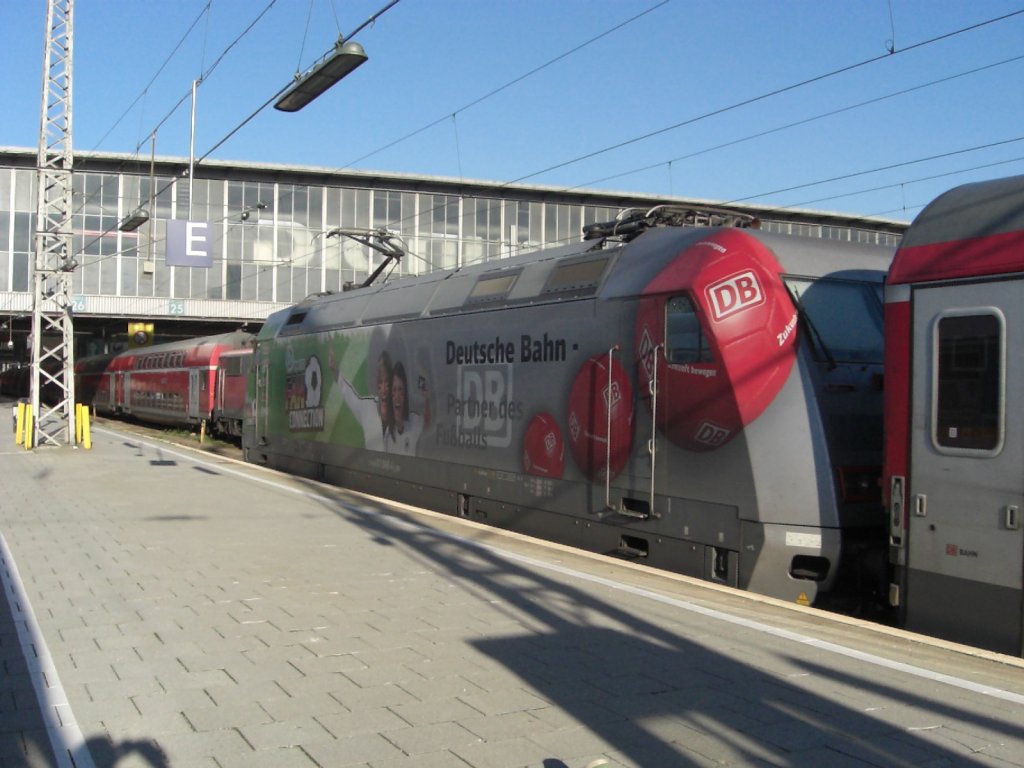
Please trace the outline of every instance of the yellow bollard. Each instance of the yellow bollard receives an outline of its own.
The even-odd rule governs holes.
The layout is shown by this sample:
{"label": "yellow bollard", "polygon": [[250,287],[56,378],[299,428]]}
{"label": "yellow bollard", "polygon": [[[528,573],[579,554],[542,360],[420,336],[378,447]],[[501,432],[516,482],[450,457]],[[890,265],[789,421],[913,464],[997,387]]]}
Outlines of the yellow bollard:
{"label": "yellow bollard", "polygon": [[85,406],[80,403],[76,403],[75,408],[75,423],[76,427],[75,442],[76,445],[81,443],[83,435],[82,428],[82,416]]}
{"label": "yellow bollard", "polygon": [[81,428],[83,437],[83,447],[87,450],[91,449],[90,417],[88,407],[84,407],[82,410]]}
{"label": "yellow bollard", "polygon": [[206,421],[204,418],[201,422],[201,425],[199,439],[199,443],[202,447],[204,441],[206,429]]}
{"label": "yellow bollard", "polygon": [[26,404],[19,401],[17,404],[15,432],[16,436],[16,444],[21,446],[24,442],[25,428]]}
{"label": "yellow bollard", "polygon": [[32,450],[33,434],[33,414],[31,404],[26,404],[25,409],[25,421],[24,444],[26,450]]}

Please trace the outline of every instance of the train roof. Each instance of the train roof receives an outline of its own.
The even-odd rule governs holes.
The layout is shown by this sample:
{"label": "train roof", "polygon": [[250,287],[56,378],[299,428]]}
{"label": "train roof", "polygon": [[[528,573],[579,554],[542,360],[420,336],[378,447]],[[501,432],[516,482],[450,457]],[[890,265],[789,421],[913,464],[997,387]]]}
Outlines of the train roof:
{"label": "train roof", "polygon": [[131,370],[140,366],[161,368],[169,365],[172,357],[177,356],[182,364],[193,365],[207,363],[213,364],[221,352],[244,346],[254,336],[250,333],[238,330],[228,333],[176,341],[126,350],[112,357],[111,370]]}
{"label": "train roof", "polygon": [[[744,234],[760,241],[771,250],[785,274],[816,278],[828,276],[834,278],[866,280],[881,282],[891,263],[894,249],[886,246],[861,244],[842,241],[831,241],[764,232],[753,229],[743,229]],[[625,254],[614,280],[607,281],[600,294],[605,298],[617,298],[640,294],[651,279],[682,251],[703,240],[716,229],[696,228],[658,228],[650,231],[630,244],[627,263]]]}
{"label": "train roof", "polygon": [[[608,300],[639,295],[650,280],[683,250],[723,228],[690,227],[660,227],[648,231],[625,244],[604,240],[591,240],[503,259],[407,278],[342,293],[313,297],[269,317],[259,335],[260,339],[420,318],[463,314],[506,307],[548,304],[592,296]],[[742,228],[744,234],[759,240],[772,250],[786,274],[814,277],[830,276],[882,281],[894,253],[891,247],[797,237]]]}
{"label": "train roof", "polygon": [[231,347],[240,346],[247,338],[251,338],[253,334],[243,331],[238,330],[230,332],[203,337],[191,338],[147,346],[137,347],[120,354],[143,354],[184,350],[205,346],[227,345]]}
{"label": "train roof", "polygon": [[922,210],[906,233],[894,260],[889,279],[892,284],[919,282],[1024,271],[1024,175],[959,186],[941,195]]}

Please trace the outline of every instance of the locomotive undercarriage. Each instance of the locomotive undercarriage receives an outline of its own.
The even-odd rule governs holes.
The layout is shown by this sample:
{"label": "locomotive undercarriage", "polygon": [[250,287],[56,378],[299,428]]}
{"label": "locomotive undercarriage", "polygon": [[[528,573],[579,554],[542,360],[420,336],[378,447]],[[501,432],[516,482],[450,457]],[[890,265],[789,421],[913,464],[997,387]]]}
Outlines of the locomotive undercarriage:
{"label": "locomotive undercarriage", "polygon": [[[735,588],[773,595],[789,601],[851,611],[873,603],[869,592],[861,596],[857,591],[874,578],[866,575],[860,565],[871,549],[866,542],[855,545],[840,566],[840,532],[835,529],[807,529],[806,535],[821,537],[821,553],[783,546],[786,534],[804,535],[799,528],[741,520],[735,508],[670,497],[657,497],[658,516],[641,516],[636,513],[604,509],[604,487],[580,485],[560,492],[556,503],[545,499],[546,508],[510,493],[506,497],[499,484],[515,482],[513,477],[497,478],[479,470],[415,458],[410,466],[403,457],[371,458],[378,466],[369,468],[360,451],[344,450],[342,455],[296,458],[306,453],[291,445],[282,447],[272,443],[249,449],[247,460],[326,483],[550,541]],[[553,511],[552,507],[594,510],[578,513]],[[849,585],[836,583],[849,574]]]}

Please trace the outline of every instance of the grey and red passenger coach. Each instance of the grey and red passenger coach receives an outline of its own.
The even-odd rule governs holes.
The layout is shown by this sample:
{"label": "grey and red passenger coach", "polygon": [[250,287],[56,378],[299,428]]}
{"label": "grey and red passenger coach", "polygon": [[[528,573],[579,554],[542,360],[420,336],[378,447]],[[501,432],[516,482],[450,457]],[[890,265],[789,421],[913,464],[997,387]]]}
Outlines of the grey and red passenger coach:
{"label": "grey and red passenger coach", "polygon": [[937,198],[920,213],[906,234],[891,269],[886,290],[886,453],[884,483],[889,514],[893,576],[890,601],[900,609],[902,623],[911,629],[1016,655],[1024,655],[1024,534],[1021,521],[1024,496],[1024,175],[958,187]]}
{"label": "grey and red passenger coach", "polygon": [[130,349],[118,354],[84,358],[76,363],[76,393],[79,401],[91,405],[99,414],[129,416],[145,422],[169,426],[196,427],[206,424],[210,430],[232,435],[240,434],[245,402],[248,360],[251,356],[251,333],[237,332]]}

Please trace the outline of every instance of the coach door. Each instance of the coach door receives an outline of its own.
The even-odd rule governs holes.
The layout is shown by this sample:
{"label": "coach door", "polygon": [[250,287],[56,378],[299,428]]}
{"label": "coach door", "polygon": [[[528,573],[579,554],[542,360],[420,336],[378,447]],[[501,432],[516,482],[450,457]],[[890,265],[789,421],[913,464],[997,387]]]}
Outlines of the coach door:
{"label": "coach door", "polygon": [[255,439],[258,444],[265,444],[267,440],[269,421],[269,361],[264,350],[257,349],[254,362],[255,368],[254,416],[255,422]]}
{"label": "coach door", "polygon": [[119,373],[117,374],[116,390],[117,404],[121,411],[127,413],[131,413],[131,404],[129,399],[131,390],[131,372]]}
{"label": "coach door", "polygon": [[117,383],[119,380],[119,374],[111,374],[106,376],[106,397],[107,399],[106,406],[112,409],[116,408],[117,400]]}
{"label": "coach door", "polygon": [[912,435],[908,502],[907,580],[904,598],[908,628],[1016,655],[1024,652],[1024,535],[1021,518],[1024,507],[1024,337],[1024,280],[1004,280],[914,289],[913,296],[913,326]]}
{"label": "coach door", "polygon": [[200,418],[200,395],[201,375],[204,372],[197,368],[190,368],[189,373],[188,404],[188,417],[197,419]]}

